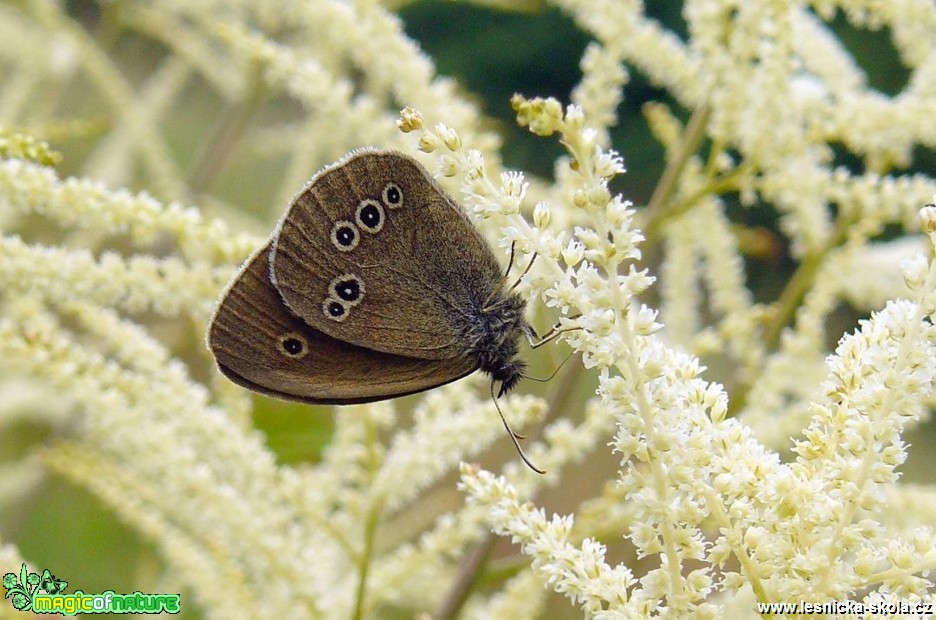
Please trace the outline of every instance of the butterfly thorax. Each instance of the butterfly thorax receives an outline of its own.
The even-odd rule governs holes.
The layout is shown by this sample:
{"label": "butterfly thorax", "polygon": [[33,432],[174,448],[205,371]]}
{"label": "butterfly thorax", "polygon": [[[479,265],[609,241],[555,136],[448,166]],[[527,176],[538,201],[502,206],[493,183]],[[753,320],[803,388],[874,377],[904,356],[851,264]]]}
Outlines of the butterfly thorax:
{"label": "butterfly thorax", "polygon": [[488,374],[500,384],[499,396],[504,394],[514,387],[522,377],[526,365],[524,361],[518,358],[520,336],[532,334],[532,329],[524,318],[525,299],[516,294],[505,294],[500,290],[472,312],[472,316],[467,321],[464,335],[465,341],[471,343],[467,354],[477,359],[479,369]]}

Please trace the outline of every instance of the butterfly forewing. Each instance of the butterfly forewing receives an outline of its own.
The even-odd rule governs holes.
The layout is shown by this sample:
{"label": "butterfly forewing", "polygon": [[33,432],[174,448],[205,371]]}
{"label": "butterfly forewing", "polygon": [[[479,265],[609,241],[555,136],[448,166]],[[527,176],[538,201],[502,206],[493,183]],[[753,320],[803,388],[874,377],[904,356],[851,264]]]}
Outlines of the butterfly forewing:
{"label": "butterfly forewing", "polygon": [[274,236],[271,257],[272,281],[290,311],[312,327],[339,340],[383,352],[409,357],[440,360],[465,356],[466,350],[463,334],[487,299],[504,285],[501,270],[490,248],[462,211],[417,162],[401,153],[369,150],[357,153],[316,175],[289,208]]}

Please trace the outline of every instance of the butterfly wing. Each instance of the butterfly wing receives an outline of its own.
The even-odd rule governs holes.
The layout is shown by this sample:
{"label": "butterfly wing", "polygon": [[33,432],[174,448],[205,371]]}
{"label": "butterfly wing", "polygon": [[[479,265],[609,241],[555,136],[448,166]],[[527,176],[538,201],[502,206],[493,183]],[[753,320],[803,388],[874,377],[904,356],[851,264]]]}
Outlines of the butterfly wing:
{"label": "butterfly wing", "polygon": [[503,286],[503,276],[491,249],[459,207],[415,160],[398,152],[369,150],[355,153],[351,157],[318,173],[295,199],[274,236],[271,264],[272,280],[289,309],[309,325],[340,340],[383,352],[425,359],[446,359],[466,355],[465,331],[476,322],[482,305]]}
{"label": "butterfly wing", "polygon": [[436,360],[415,359],[370,350],[337,340],[307,325],[288,311],[269,279],[269,244],[251,257],[225,293],[211,321],[208,333],[208,345],[222,373],[234,382],[244,387],[273,397],[310,403],[350,404],[391,398],[428,389],[463,377],[475,369],[471,361],[462,359]]}

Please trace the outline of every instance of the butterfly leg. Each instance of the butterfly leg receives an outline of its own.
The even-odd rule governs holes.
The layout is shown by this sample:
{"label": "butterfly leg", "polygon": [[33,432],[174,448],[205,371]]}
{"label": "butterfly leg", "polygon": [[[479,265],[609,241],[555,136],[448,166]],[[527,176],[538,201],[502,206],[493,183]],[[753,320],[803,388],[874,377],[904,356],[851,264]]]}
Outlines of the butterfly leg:
{"label": "butterfly leg", "polygon": [[[561,334],[570,331],[582,329],[580,326],[562,328],[560,323],[557,322],[545,335],[541,337],[531,328],[525,334],[529,343],[531,348],[535,349],[549,342]],[[580,318],[581,314],[568,317],[572,319]]]}

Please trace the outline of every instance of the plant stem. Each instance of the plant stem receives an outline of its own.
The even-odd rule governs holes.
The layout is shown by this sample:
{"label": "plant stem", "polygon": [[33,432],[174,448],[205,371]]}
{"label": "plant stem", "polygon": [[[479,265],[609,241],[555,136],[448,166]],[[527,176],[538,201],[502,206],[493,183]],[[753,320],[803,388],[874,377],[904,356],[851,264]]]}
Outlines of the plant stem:
{"label": "plant stem", "polygon": [[664,221],[673,215],[670,201],[677,188],[678,180],[686,164],[699,147],[706,135],[706,130],[711,111],[708,106],[704,105],[694,111],[684,131],[679,145],[668,159],[664,170],[645,209],[640,213],[646,238],[645,246],[649,248],[654,243],[654,239],[658,236],[657,232]]}
{"label": "plant stem", "polygon": [[[355,596],[355,605],[352,617],[355,620],[361,620],[364,616],[364,612],[367,583],[374,551],[374,545],[379,525],[383,502],[381,497],[372,496],[365,523],[364,532],[364,547],[358,562],[359,578]],[[376,475],[380,467],[379,441],[374,423],[370,422],[367,427],[368,431],[367,442],[369,449],[368,467],[371,478]]]}
{"label": "plant stem", "polygon": [[259,69],[254,69],[251,75],[245,79],[248,84],[245,97],[224,109],[214,128],[213,132],[192,168],[188,183],[190,191],[196,195],[208,190],[227,165],[236,150],[236,146],[249,122],[259,108],[265,97],[266,91],[258,73]]}
{"label": "plant stem", "polygon": [[[456,578],[435,614],[432,615],[433,620],[451,620],[457,616],[477,583],[478,576],[487,564],[490,553],[498,539],[493,533],[488,532],[475,545],[460,564]],[[576,354],[570,364],[565,366],[560,374],[560,378],[549,398],[549,403],[544,423],[553,419],[566,409],[566,403],[575,393],[574,385],[583,377],[580,354]],[[535,503],[538,493],[529,499]]]}
{"label": "plant stem", "polygon": [[460,566],[455,580],[438,610],[433,616],[434,620],[450,620],[456,617],[462,608],[475,585],[478,574],[486,563],[490,553],[497,541],[497,537],[489,532],[470,550]]}
{"label": "plant stem", "polygon": [[[807,253],[802,260],[774,305],[771,321],[764,330],[763,341],[764,347],[768,352],[776,350],[779,346],[784,329],[793,321],[793,317],[811,288],[820,269],[829,252],[840,245],[846,240],[849,228],[854,222],[849,218],[841,217],[837,222],[834,230],[823,246]],[[727,416],[734,416],[746,406],[747,396],[754,381],[748,381],[738,386],[731,396]]]}

